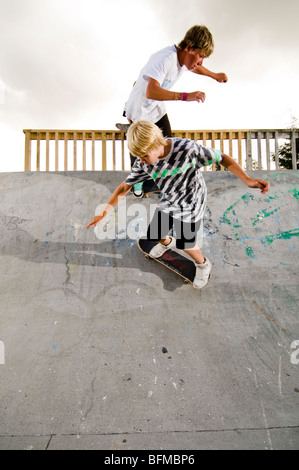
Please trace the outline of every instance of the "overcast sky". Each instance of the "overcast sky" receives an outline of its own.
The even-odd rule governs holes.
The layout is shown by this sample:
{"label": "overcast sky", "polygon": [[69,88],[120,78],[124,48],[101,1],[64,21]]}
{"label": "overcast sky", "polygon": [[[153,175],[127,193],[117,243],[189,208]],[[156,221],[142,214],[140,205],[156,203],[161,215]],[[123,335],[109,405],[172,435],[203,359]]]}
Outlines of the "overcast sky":
{"label": "overcast sky", "polygon": [[228,84],[219,84],[210,79],[187,72],[173,88],[177,91],[205,91],[206,103],[167,103],[168,112],[173,129],[276,128],[291,127],[293,117],[299,119],[299,30],[298,26],[299,8],[298,0],[190,0],[0,0],[0,171],[23,170],[24,138],[22,130],[26,128],[113,129],[116,122],[123,121],[122,111],[134,81],[150,55],[163,47],[180,42],[187,30],[195,24],[205,24],[214,35],[215,51],[203,64],[215,72],[225,72],[229,79]]}

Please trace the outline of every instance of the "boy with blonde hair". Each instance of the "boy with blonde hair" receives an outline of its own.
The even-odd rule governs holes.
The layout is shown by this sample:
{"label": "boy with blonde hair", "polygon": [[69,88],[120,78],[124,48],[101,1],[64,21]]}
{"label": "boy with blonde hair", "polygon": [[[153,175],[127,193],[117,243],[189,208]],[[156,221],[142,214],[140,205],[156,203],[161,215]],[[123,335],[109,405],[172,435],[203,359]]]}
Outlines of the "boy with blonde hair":
{"label": "boy with blonde hair", "polygon": [[175,84],[185,71],[190,71],[194,73],[212,78],[221,83],[227,81],[227,76],[223,73],[214,73],[202,66],[203,60],[211,55],[214,49],[214,42],[212,34],[206,26],[195,25],[186,32],[184,39],[177,45],[169,46],[153,54],[142,69],[138,78],[131,92],[125,107],[125,114],[129,121],[133,122],[137,120],[148,120],[157,124],[162,130],[165,137],[172,137],[169,133],[170,126],[165,107],[164,102],[175,100],[205,102],[205,93],[200,91],[196,91],[189,93],[170,91],[170,88]]}
{"label": "boy with blonde hair", "polygon": [[[124,114],[130,123],[140,120],[148,120],[156,124],[162,130],[164,137],[172,137],[172,132],[170,122],[167,113],[165,103],[167,101],[204,102],[206,96],[204,92],[198,90],[193,92],[183,92],[169,91],[187,70],[199,75],[204,75],[213,79],[220,83],[227,83],[227,76],[223,73],[215,73],[203,67],[203,60],[211,55],[214,49],[214,42],[212,34],[206,26],[196,25],[187,30],[183,40],[177,45],[171,45],[153,54],[142,69],[137,80],[134,85],[126,104]],[[136,187],[133,192],[138,197],[142,196],[141,187]],[[132,166],[134,161],[134,157],[132,155],[131,160]]]}
{"label": "boy with blonde hair", "polygon": [[[194,260],[196,267],[196,272],[193,284],[194,288],[201,289],[207,284],[212,266],[209,260],[205,258],[196,242],[196,236],[205,211],[207,195],[207,191],[201,168],[214,163],[221,163],[228,170],[243,181],[248,187],[260,189],[263,195],[271,188],[267,181],[260,179],[253,179],[246,174],[237,162],[227,155],[213,149],[205,147],[190,139],[174,138],[164,138],[162,132],[156,125],[149,121],[136,121],[128,130],[127,138],[129,151],[137,157],[131,172],[124,182],[117,187],[101,214],[94,217],[86,227],[95,226],[104,219],[107,214],[131,189],[134,184],[147,181],[153,179],[160,190],[162,195],[159,205],[147,230],[147,238],[158,242],[150,252],[150,257],[159,258],[168,250],[175,247],[184,251]],[[169,236],[170,229],[174,227],[177,239]]]}

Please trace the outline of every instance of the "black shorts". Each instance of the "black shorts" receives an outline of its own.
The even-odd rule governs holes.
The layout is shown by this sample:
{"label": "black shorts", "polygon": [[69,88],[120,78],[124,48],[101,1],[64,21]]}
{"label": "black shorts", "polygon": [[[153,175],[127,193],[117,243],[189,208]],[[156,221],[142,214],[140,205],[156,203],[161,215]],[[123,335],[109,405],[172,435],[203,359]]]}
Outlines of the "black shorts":
{"label": "black shorts", "polygon": [[177,248],[182,250],[186,249],[190,249],[194,247],[196,243],[197,234],[201,225],[202,221],[192,222],[190,223],[181,221],[172,217],[172,215],[156,209],[152,221],[148,227],[147,234],[147,239],[154,241],[159,241],[164,238],[174,229],[175,233],[176,240],[176,244]]}

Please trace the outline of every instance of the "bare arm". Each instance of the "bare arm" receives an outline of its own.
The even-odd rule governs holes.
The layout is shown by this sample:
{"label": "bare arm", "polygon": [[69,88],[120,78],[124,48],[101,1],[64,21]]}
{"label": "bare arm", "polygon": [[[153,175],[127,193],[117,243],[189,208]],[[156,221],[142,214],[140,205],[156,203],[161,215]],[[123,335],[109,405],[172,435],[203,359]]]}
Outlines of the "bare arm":
{"label": "bare arm", "polygon": [[261,193],[264,194],[270,189],[270,185],[267,181],[260,179],[254,179],[248,176],[238,163],[234,159],[227,155],[223,154],[222,166],[232,173],[244,182],[248,187],[261,189]]}
{"label": "bare arm", "polygon": [[92,226],[96,226],[97,224],[103,220],[113,207],[115,207],[122,198],[127,195],[130,190],[132,186],[128,185],[124,182],[123,181],[116,189],[109,200],[102,212],[98,215],[94,217],[93,218],[86,227],[88,229]]}
{"label": "bare arm", "polygon": [[[166,101],[179,100],[183,100],[183,93],[176,92],[163,89],[158,81],[153,79],[154,78],[149,78],[149,80],[146,92],[146,98],[158,101]],[[197,92],[188,93],[185,101],[196,101],[200,102],[200,101],[204,102],[205,98],[205,92],[195,91]]]}
{"label": "bare arm", "polygon": [[191,71],[197,74],[206,76],[211,78],[215,80],[220,83],[226,83],[228,80],[227,75],[224,73],[215,73],[206,68],[201,65]]}

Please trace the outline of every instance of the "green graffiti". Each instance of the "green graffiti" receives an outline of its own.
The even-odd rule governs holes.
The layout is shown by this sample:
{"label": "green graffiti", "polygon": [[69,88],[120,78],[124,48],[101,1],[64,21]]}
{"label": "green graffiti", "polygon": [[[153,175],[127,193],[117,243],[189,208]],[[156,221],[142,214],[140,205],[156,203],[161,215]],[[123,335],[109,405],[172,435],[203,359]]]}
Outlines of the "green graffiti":
{"label": "green graffiti", "polygon": [[252,200],[254,200],[254,196],[251,194],[247,193],[240,198],[247,204]]}
{"label": "green graffiti", "polygon": [[254,253],[252,247],[251,248],[250,246],[246,248],[246,253],[249,257],[253,257]]}
{"label": "green graffiti", "polygon": [[[223,214],[221,221],[233,226],[234,227],[240,227],[239,223],[238,218],[235,211],[235,207],[242,201],[246,204],[249,204],[249,202],[255,200],[253,194],[246,193],[238,200],[227,209]],[[251,222],[253,227],[266,218],[274,214],[282,208],[278,207],[272,210],[271,208],[262,210],[257,213],[255,217],[251,217]],[[269,196],[265,199],[260,198],[256,199],[257,203],[270,203],[275,200],[276,200],[281,196],[276,193],[273,195]],[[296,200],[299,200],[299,190],[295,188],[292,189],[287,192],[290,193],[294,196]],[[233,221],[230,216],[231,212],[234,217]],[[283,191],[281,194],[284,195]]]}
{"label": "green graffiti", "polygon": [[[236,205],[238,205],[242,199],[245,204],[249,204],[250,201],[254,200],[254,196],[252,194],[246,193],[238,200],[233,204],[224,212],[222,217],[221,220],[229,225],[231,225],[236,228],[241,227],[239,224],[238,218],[234,209]],[[232,213],[235,218],[233,222],[229,218],[229,214]]]}
{"label": "green graffiti", "polygon": [[[255,198],[252,194],[248,193],[245,194],[228,208],[223,214],[221,221],[229,225],[233,228],[242,228],[239,222],[238,213],[243,214],[245,208],[241,205],[237,210],[236,206],[243,201],[247,206],[252,200],[259,204],[269,204],[268,208],[261,210],[254,216],[250,218],[252,227],[256,227],[256,236],[243,236],[236,231],[234,231],[234,238],[242,243],[251,240],[258,240],[263,246],[271,246],[275,240],[289,240],[294,237],[299,237],[299,228],[267,235],[265,236],[259,236],[258,233],[262,230],[256,226],[267,218],[274,215],[285,207],[286,210],[290,205],[283,204],[279,207],[273,208],[270,204],[284,194],[291,194],[298,202],[299,198],[299,190],[296,188],[291,188],[287,192],[275,193],[264,198],[259,197]],[[250,246],[246,246],[246,255],[252,259],[255,259],[254,249]],[[278,218],[276,214],[276,223],[278,223]]]}
{"label": "green graffiti", "polygon": [[275,235],[269,235],[265,237],[260,241],[270,244],[272,244],[274,240],[279,240],[283,239],[284,240],[288,240],[292,238],[293,237],[298,237],[299,235],[299,228],[294,229],[289,231],[281,232]]}
{"label": "green graffiti", "polygon": [[[235,233],[235,239],[241,242],[244,242],[250,240],[256,240],[260,241],[263,245],[270,245],[272,244],[274,240],[289,240],[293,237],[298,237],[299,235],[299,228],[298,228],[291,230],[268,235],[264,237],[257,237],[251,236],[240,237],[238,233]],[[250,246],[246,248],[246,252],[248,256],[254,255],[253,254],[253,250]]]}
{"label": "green graffiti", "polygon": [[256,226],[257,224],[258,223],[262,221],[266,218],[272,215],[279,210],[280,210],[280,208],[276,208],[275,210],[269,211],[266,209],[257,213],[256,217],[252,218],[251,217],[252,226]]}
{"label": "green graffiti", "polygon": [[[228,213],[230,213],[233,209],[239,202],[239,200],[236,202],[225,211],[222,217],[222,221],[228,224],[228,225],[232,225],[232,222],[228,219]],[[235,213],[233,210],[233,214],[235,215]],[[232,226],[236,227],[237,226],[235,225]],[[238,228],[240,226],[238,225],[237,225]]]}
{"label": "green graffiti", "polygon": [[[278,199],[279,197],[279,195],[275,192],[276,193],[272,196],[268,196],[265,200],[264,198],[264,202],[269,203],[274,200]],[[260,197],[259,202],[262,202],[262,200]]]}
{"label": "green graffiti", "polygon": [[290,189],[289,193],[292,193],[296,200],[299,200],[299,191],[295,188],[291,190]]}

